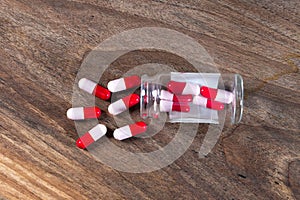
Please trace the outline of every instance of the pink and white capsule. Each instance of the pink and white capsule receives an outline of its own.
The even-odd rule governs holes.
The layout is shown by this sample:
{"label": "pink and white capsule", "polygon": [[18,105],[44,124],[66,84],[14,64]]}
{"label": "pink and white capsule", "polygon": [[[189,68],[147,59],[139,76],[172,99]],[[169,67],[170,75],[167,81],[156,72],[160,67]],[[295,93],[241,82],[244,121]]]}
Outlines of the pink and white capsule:
{"label": "pink and white capsule", "polygon": [[141,80],[139,76],[128,76],[130,77],[121,78],[108,82],[107,88],[112,92],[117,92],[132,88],[139,86],[141,82]]}
{"label": "pink and white capsule", "polygon": [[183,82],[170,81],[167,85],[168,90],[173,93],[175,94],[179,94],[188,95],[186,94],[199,95],[200,93],[200,86],[196,84],[191,83]]}
{"label": "pink and white capsule", "polygon": [[139,103],[140,99],[139,95],[135,94],[131,94],[109,105],[108,110],[109,113],[113,115],[117,115],[125,111],[129,108]]}
{"label": "pink and white capsule", "polygon": [[231,92],[224,90],[219,89],[211,88],[204,86],[203,85],[200,89],[200,94],[205,97],[208,98],[224,103],[229,104],[233,101],[234,97],[234,94]]}
{"label": "pink and white capsule", "polygon": [[176,102],[191,102],[193,100],[192,95],[188,94],[189,95],[176,95],[172,93],[165,90],[161,90],[160,95],[160,99]]}
{"label": "pink and white capsule", "polygon": [[87,132],[76,141],[76,145],[80,148],[83,149],[87,147],[93,143],[98,140],[103,136],[106,134],[107,130],[106,126],[102,124],[99,124],[97,125]]}
{"label": "pink and white capsule", "polygon": [[123,127],[116,129],[113,134],[114,138],[118,140],[123,140],[139,134],[146,132],[147,128],[147,124],[144,122],[140,121],[133,124],[127,125]]}
{"label": "pink and white capsule", "polygon": [[163,112],[169,112],[173,111],[184,112],[188,112],[190,111],[190,107],[187,102],[180,103],[178,102],[173,102],[164,100],[160,100],[160,105],[159,103],[160,109],[160,111]]}
{"label": "pink and white capsule", "polygon": [[215,101],[211,99],[206,98],[201,96],[195,96],[193,99],[193,104],[199,105],[203,107],[215,110],[223,110],[224,108],[224,104],[220,102]]}
{"label": "pink and white capsule", "polygon": [[72,120],[79,120],[90,119],[99,118],[101,114],[101,110],[97,107],[95,106],[93,107],[80,107],[72,108],[68,109],[67,113],[67,117]]}
{"label": "pink and white capsule", "polygon": [[79,88],[99,98],[104,100],[108,100],[110,98],[111,94],[111,92],[107,89],[101,86],[93,81],[90,80],[85,78],[82,78],[78,83]]}

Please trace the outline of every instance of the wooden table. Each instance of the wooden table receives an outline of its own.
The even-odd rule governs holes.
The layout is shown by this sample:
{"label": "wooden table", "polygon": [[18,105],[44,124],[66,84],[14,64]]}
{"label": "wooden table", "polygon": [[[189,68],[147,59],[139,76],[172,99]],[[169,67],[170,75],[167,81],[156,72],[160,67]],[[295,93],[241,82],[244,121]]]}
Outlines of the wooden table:
{"label": "wooden table", "polygon": [[[161,0],[149,1],[99,1],[89,0],[51,1],[41,0],[31,1],[1,0],[0,5],[0,56],[1,109],[0,120],[0,199],[300,199],[300,73],[300,3],[296,0],[231,1],[227,0],[213,1],[165,1]],[[73,87],[76,75],[85,56],[104,39],[123,31],[146,26],[163,27],[175,30],[190,36],[202,44],[213,58],[219,70],[228,72],[241,74],[245,80],[245,108],[243,120],[239,125],[225,128],[220,139],[210,154],[204,159],[198,159],[199,146],[204,138],[202,125],[193,143],[183,156],[170,165],[154,172],[140,174],[120,172],[95,160],[88,152],[77,148],[75,142],[78,136],[73,122],[67,119],[65,115],[67,109],[71,107]],[[129,69],[138,64],[159,60],[171,66],[186,65],[176,57],[168,56],[155,52],[141,52],[132,53],[114,64],[116,75],[122,75],[122,69]],[[132,149],[151,149],[151,145],[141,139],[133,139],[121,144],[125,149],[133,143]],[[105,112],[102,121],[111,129],[117,127]],[[107,77],[102,83],[109,80],[116,77]],[[104,109],[107,104],[99,102]]]}

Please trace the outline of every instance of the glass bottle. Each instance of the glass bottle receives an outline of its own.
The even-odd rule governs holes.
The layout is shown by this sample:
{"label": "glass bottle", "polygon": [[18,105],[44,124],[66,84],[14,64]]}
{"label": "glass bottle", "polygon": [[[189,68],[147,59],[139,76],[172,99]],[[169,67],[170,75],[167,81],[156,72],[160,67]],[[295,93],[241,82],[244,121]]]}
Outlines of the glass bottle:
{"label": "glass bottle", "polygon": [[236,124],[240,122],[242,118],[243,108],[243,78],[238,74],[201,73],[184,73],[172,72],[168,73],[158,74],[154,76],[143,75],[141,78],[141,89],[140,114],[143,119],[149,118],[154,119],[166,114],[169,122],[192,123],[205,123],[218,124],[221,118],[224,118],[232,124]]}

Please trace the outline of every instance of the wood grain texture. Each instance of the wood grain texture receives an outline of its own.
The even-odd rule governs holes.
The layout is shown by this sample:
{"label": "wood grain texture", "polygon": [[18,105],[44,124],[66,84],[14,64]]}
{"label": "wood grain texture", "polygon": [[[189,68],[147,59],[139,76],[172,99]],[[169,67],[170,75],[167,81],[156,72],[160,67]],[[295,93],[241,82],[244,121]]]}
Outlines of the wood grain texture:
{"label": "wood grain texture", "polygon": [[[0,129],[0,199],[299,199],[300,125],[300,3],[296,0],[231,1],[227,0],[213,1],[166,1],[162,0],[148,1],[106,1],[86,0],[55,1],[37,0],[32,1],[0,0],[0,67],[0,92],[1,96]],[[201,125],[193,143],[185,154],[169,166],[151,173],[135,174],[119,172],[95,160],[88,152],[76,148],[75,141],[78,137],[73,122],[66,119],[65,112],[71,106],[73,85],[82,60],[92,49],[105,39],[122,31],[145,26],[153,26],[170,28],[191,36],[207,49],[221,72],[239,73],[244,77],[246,93],[244,117],[242,123],[237,126],[225,128],[219,141],[211,153],[204,159],[198,159],[198,153],[207,125]],[[175,56],[154,52],[136,52],[121,58],[112,65],[113,71],[107,73],[101,84],[119,76],[125,71],[139,64],[147,63],[155,60],[183,70],[189,69],[190,65]],[[118,143],[121,147],[135,151],[151,151],[154,145],[149,141],[133,139],[123,143]],[[176,125],[168,125],[167,129],[156,138],[155,144],[164,145],[172,138],[172,130],[176,130]],[[102,120],[110,129],[116,128],[115,122],[104,113]],[[103,109],[109,105],[100,100],[97,104]]]}

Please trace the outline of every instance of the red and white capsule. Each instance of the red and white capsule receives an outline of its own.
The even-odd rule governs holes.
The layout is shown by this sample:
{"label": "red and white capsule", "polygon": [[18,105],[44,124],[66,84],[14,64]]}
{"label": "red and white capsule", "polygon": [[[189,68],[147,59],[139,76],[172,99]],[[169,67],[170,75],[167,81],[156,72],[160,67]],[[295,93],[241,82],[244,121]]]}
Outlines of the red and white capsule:
{"label": "red and white capsule", "polygon": [[224,104],[220,102],[215,101],[201,96],[195,96],[193,99],[193,104],[199,105],[203,107],[215,110],[223,110],[224,108]]}
{"label": "red and white capsule", "polygon": [[95,82],[85,78],[81,78],[78,84],[79,88],[99,98],[104,100],[108,100],[110,98],[111,94],[111,92],[107,89],[101,86]]}
{"label": "red and white capsule", "polygon": [[141,84],[141,80],[139,76],[128,76],[130,77],[121,78],[114,80],[110,81],[107,86],[108,90],[112,92],[117,92],[132,88],[139,86]]}
{"label": "red and white capsule", "polygon": [[84,149],[93,143],[98,140],[103,136],[106,134],[107,130],[106,126],[102,124],[98,124],[78,139],[76,142],[77,147]]}
{"label": "red and white capsule", "polygon": [[228,104],[232,102],[234,97],[234,94],[231,92],[224,90],[211,88],[204,86],[203,85],[200,89],[200,91],[201,95],[207,98],[213,99],[213,100]]}
{"label": "red and white capsule", "polygon": [[116,129],[113,134],[114,138],[118,140],[123,140],[134,136],[142,133],[146,132],[147,128],[147,124],[144,122],[140,121],[133,124],[127,125],[123,127]]}
{"label": "red and white capsule", "polygon": [[72,108],[68,109],[67,113],[67,117],[72,120],[77,120],[94,119],[99,118],[101,115],[101,111],[98,107],[94,106],[95,107],[80,107]]}
{"label": "red and white capsule", "polygon": [[109,105],[108,110],[109,113],[113,115],[117,115],[125,111],[131,107],[139,103],[140,102],[140,98],[139,95],[135,94],[131,94]]}
{"label": "red and white capsule", "polygon": [[159,105],[160,107],[160,111],[163,112],[169,112],[173,111],[184,112],[188,112],[190,111],[190,107],[188,103],[170,102],[172,101],[161,100]]}
{"label": "red and white capsule", "polygon": [[176,95],[170,92],[165,90],[161,90],[160,95],[160,99],[176,102],[192,102],[193,98],[192,95],[188,94],[189,95]]}
{"label": "red and white capsule", "polygon": [[195,95],[199,95],[200,93],[200,86],[196,84],[184,82],[169,81],[171,82],[168,82],[167,87],[169,91],[175,94],[179,94],[188,95],[188,94]]}

